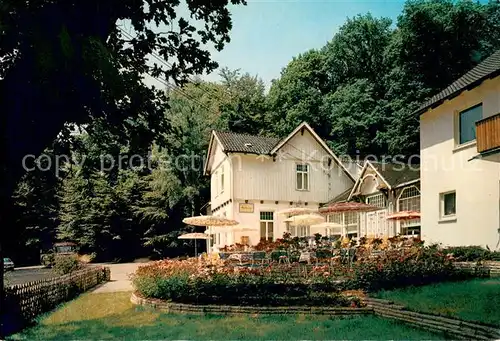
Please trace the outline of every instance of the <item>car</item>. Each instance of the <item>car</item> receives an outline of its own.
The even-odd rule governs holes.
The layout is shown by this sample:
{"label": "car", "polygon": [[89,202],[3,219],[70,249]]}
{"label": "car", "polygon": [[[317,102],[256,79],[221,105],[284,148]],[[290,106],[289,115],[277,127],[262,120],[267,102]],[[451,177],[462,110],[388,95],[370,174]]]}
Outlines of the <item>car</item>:
{"label": "car", "polygon": [[9,258],[4,258],[4,270],[6,271],[11,270],[13,271],[15,267],[14,262]]}

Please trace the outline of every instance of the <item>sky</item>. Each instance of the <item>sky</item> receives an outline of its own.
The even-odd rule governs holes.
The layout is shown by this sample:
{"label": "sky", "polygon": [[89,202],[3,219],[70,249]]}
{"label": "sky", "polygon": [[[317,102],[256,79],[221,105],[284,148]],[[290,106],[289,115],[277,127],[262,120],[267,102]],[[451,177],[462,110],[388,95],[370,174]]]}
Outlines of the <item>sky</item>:
{"label": "sky", "polygon": [[[230,33],[231,41],[221,52],[209,48],[213,59],[218,62],[221,67],[228,67],[259,76],[269,89],[272,79],[278,78],[282,69],[297,55],[313,48],[321,48],[329,41],[347,19],[360,14],[370,13],[376,17],[389,17],[395,22],[398,16],[402,12],[404,1],[396,0],[353,0],[349,1],[331,0],[248,0],[246,6],[232,6],[230,10],[232,15],[233,27]],[[201,78],[211,81],[219,81],[218,71],[205,75]]]}

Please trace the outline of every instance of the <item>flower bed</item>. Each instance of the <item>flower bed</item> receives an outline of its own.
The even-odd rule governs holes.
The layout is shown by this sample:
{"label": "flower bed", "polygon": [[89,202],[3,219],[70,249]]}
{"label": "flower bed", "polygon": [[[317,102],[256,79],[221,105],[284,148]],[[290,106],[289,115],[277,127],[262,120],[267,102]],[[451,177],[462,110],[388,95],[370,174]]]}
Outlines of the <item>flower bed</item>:
{"label": "flower bed", "polygon": [[382,289],[390,289],[400,287],[421,285],[444,281],[464,279],[472,277],[474,274],[468,271],[464,271],[455,267],[452,258],[433,247],[414,246],[407,250],[390,250],[377,257],[361,259],[354,263],[349,271],[350,275],[345,283],[346,288],[355,289],[363,289],[369,291],[376,291]]}
{"label": "flower bed", "polygon": [[221,261],[206,261],[194,260],[176,261],[166,260],[153,263],[139,268],[133,278],[134,286],[141,295],[148,298],[157,298],[180,303],[205,304],[216,304],[262,306],[276,306],[287,305],[310,306],[360,306],[359,299],[346,297],[340,293],[341,287],[337,286],[336,278],[323,271],[311,271],[307,277],[296,277],[294,266],[280,267],[280,272],[273,271],[273,267],[249,268],[231,267]]}
{"label": "flower bed", "polygon": [[328,264],[312,266],[301,266],[297,264],[284,265],[274,264],[255,267],[234,267],[222,260],[204,260],[192,259],[181,261],[167,260],[155,262],[139,268],[134,277],[133,282],[139,294],[146,298],[156,298],[178,303],[197,304],[213,304],[263,306],[354,306],[360,306],[359,299],[347,297],[341,294],[341,290],[357,290],[372,291],[469,278],[475,275],[469,271],[464,271],[455,267],[451,258],[435,248],[416,245],[404,250],[389,250],[376,257],[361,257],[351,265],[334,265]]}

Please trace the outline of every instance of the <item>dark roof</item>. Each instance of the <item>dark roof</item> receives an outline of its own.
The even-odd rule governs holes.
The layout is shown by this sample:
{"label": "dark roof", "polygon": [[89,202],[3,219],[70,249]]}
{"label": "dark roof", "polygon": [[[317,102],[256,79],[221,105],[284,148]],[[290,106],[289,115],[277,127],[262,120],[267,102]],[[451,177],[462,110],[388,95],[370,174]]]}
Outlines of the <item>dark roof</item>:
{"label": "dark roof", "polygon": [[265,155],[269,154],[273,148],[280,140],[279,138],[258,136],[230,132],[226,132],[216,131],[215,133],[221,144],[226,152],[237,152],[254,154]]}
{"label": "dark roof", "polygon": [[350,187],[345,191],[340,194],[325,204],[325,206],[332,205],[330,204],[341,202],[346,202],[351,192],[353,187]]}
{"label": "dark roof", "polygon": [[390,163],[386,163],[370,162],[373,166],[388,183],[392,188],[398,187],[400,185],[420,178],[420,165],[416,164],[411,165],[405,164]]}
{"label": "dark roof", "polygon": [[440,105],[444,100],[452,98],[458,95],[463,91],[478,86],[483,81],[488,78],[492,78],[500,75],[500,50],[499,50],[493,54],[461,77],[439,93],[423,103],[419,109],[414,114],[422,114],[428,109]]}

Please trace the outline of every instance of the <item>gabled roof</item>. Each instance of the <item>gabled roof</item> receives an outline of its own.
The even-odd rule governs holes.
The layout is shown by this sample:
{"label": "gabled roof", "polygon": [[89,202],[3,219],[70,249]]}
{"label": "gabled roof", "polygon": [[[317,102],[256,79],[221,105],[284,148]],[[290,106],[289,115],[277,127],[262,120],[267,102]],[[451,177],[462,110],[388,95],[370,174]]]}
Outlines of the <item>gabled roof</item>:
{"label": "gabled roof", "polygon": [[351,199],[358,187],[362,184],[365,172],[369,167],[374,170],[377,175],[379,176],[381,181],[390,189],[397,188],[420,180],[420,166],[415,164],[411,165],[404,163],[383,163],[372,161],[367,161],[361,173],[359,178],[354,185],[349,195],[349,200]]}
{"label": "gabled roof", "polygon": [[420,166],[418,165],[399,164],[393,163],[386,163],[370,162],[371,166],[373,166],[382,177],[385,182],[392,188],[396,188],[403,184],[420,179]]}
{"label": "gabled roof", "polygon": [[446,88],[422,104],[415,114],[421,114],[428,110],[428,109],[436,107],[441,104],[444,100],[454,98],[464,91],[478,86],[485,80],[489,78],[493,78],[500,75],[500,50],[498,50],[489,57],[461,77]]}
{"label": "gabled roof", "polygon": [[348,175],[351,180],[355,181],[355,179],[351,173],[347,169],[337,156],[328,146],[323,139],[321,139],[313,129],[305,122],[303,122],[292,131],[287,137],[283,139],[277,144],[274,147],[271,151],[271,154],[274,154],[288,142],[298,133],[301,131],[306,130],[309,132],[316,141],[319,144],[323,147],[326,152],[328,152],[333,159],[342,170]]}
{"label": "gabled roof", "polygon": [[349,187],[348,189],[337,196],[325,204],[324,206],[327,206],[334,203],[343,202],[347,202],[349,198],[351,192],[353,188],[354,187]]}
{"label": "gabled roof", "polygon": [[276,144],[281,140],[279,138],[259,136],[229,132],[214,131],[214,133],[218,138],[224,152],[237,152],[255,154],[261,155],[264,154],[268,155]]}
{"label": "gabled roof", "polygon": [[282,139],[272,137],[258,136],[238,133],[217,131],[212,131],[212,133],[208,149],[208,157],[205,163],[204,173],[207,174],[212,151],[214,140],[218,142],[224,153],[244,153],[262,155],[273,155],[300,131],[303,130],[307,130],[320,145],[328,153],[351,180],[355,181],[355,179],[345,166],[327,145],[306,122],[303,122],[290,134],[286,138]]}

